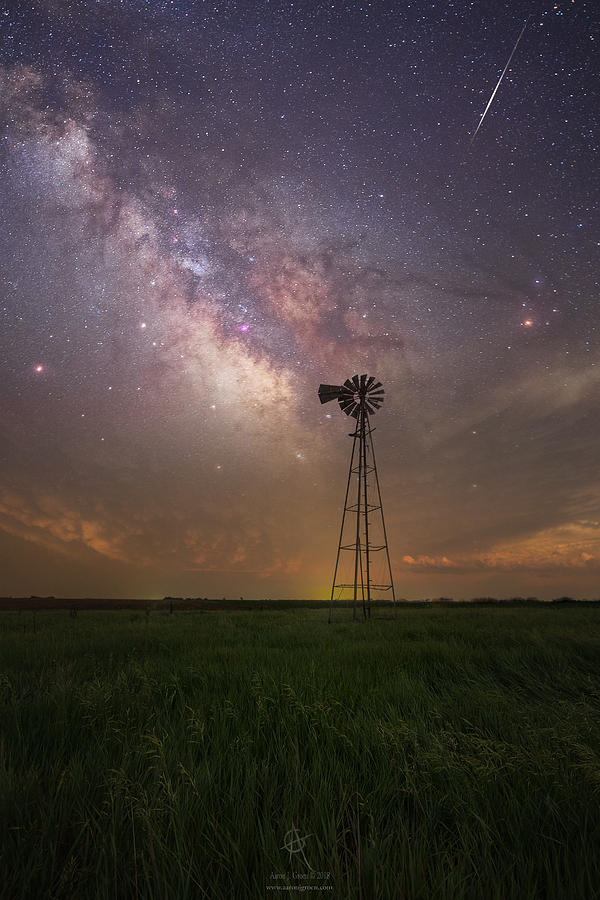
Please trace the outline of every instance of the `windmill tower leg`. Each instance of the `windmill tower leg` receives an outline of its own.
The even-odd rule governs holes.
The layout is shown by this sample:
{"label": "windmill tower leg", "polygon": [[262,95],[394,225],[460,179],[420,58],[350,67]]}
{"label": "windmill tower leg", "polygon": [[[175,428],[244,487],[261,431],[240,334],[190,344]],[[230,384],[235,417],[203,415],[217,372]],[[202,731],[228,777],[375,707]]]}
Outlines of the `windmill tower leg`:
{"label": "windmill tower leg", "polygon": [[360,575],[361,592],[363,595],[363,615],[364,613],[364,583],[362,570],[361,529],[361,515],[362,469],[364,445],[364,431],[362,427],[362,423],[357,422],[357,426],[356,430],[359,437],[359,456],[358,468],[356,471],[357,477],[356,530],[355,556],[354,565],[353,613],[353,619],[356,620],[356,610],[359,573]]}
{"label": "windmill tower leg", "polygon": [[366,593],[367,591],[367,606],[365,611],[363,602],[363,611],[364,617],[370,619],[371,611],[371,597],[370,564],[369,525],[368,516],[369,512],[368,497],[367,466],[366,443],[366,433],[368,417],[366,410],[363,405],[362,413],[361,432],[361,440],[363,456],[363,496],[365,543]]}
{"label": "windmill tower leg", "polygon": [[372,431],[369,424],[368,436],[375,479],[379,509],[381,517],[382,528],[388,573],[389,573],[389,582],[392,594],[392,598],[394,611],[394,615],[397,616],[397,606],[389,550],[382,500],[375,455],[372,435]]}
{"label": "windmill tower leg", "polygon": [[343,537],[346,513],[348,508],[348,499],[353,471],[356,446],[358,434],[355,431],[350,463],[344,505],[337,552],[331,591],[330,600],[328,623],[331,624],[334,595]]}

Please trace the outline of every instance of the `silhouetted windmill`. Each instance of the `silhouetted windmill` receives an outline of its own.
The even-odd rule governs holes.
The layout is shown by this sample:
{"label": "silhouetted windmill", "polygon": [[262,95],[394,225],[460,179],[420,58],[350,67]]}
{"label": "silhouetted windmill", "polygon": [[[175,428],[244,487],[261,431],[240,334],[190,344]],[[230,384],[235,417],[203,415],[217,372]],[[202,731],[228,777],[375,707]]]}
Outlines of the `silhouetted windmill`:
{"label": "silhouetted windmill", "polygon": [[[383,591],[391,590],[394,607],[396,602],[379,482],[375,458],[370,418],[382,405],[385,393],[381,383],[365,374],[347,379],[342,386],[320,384],[318,394],[321,404],[337,399],[343,412],[356,419],[356,429],[349,435],[353,441],[343,513],[330,600],[329,619],[331,623],[334,596],[337,587],[341,591],[350,589],[353,593],[353,617],[356,618],[357,600],[360,593],[364,618],[370,618],[372,590]],[[371,553],[385,551],[389,582],[373,584],[371,580]],[[352,583],[338,583],[337,578],[341,551],[352,551],[354,555],[354,578]],[[379,544],[372,543],[373,523],[369,517],[378,512],[380,517],[382,538]],[[347,513],[355,513],[355,519],[352,523],[354,540],[349,543],[344,542],[344,531],[347,521]],[[374,475],[375,492],[375,504],[368,501],[373,493],[370,479]]]}

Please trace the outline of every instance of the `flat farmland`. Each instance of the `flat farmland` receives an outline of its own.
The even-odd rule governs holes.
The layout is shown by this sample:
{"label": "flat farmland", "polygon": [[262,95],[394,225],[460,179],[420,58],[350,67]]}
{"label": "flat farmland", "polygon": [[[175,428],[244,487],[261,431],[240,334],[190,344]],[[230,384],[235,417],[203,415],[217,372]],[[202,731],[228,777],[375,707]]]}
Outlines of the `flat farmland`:
{"label": "flat farmland", "polygon": [[144,610],[1,612],[0,622],[0,896],[8,898],[254,898],[307,894],[354,898],[591,898],[600,885],[600,608],[541,606],[534,608],[399,608],[396,616],[377,610],[369,623],[353,622],[350,609],[340,609],[330,627],[325,609],[222,611]]}

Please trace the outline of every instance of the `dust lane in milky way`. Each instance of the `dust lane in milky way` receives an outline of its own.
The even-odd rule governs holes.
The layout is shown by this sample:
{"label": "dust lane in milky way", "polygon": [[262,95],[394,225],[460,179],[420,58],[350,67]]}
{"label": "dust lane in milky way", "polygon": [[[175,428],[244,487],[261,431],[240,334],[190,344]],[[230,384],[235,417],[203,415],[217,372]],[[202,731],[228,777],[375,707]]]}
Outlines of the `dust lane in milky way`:
{"label": "dust lane in milky way", "polygon": [[592,187],[596,109],[590,85],[598,22],[591,5],[564,3],[542,13],[534,11],[474,145],[465,149],[529,10],[518,5],[386,4],[195,4],[38,2],[28,9],[6,10],[0,23],[1,209],[2,369],[0,548],[6,561],[0,592],[8,594],[326,596],[334,560],[350,445],[346,416],[317,399],[316,386],[367,371],[385,383],[386,402],[373,423],[398,596],[595,595],[600,563],[597,223]]}

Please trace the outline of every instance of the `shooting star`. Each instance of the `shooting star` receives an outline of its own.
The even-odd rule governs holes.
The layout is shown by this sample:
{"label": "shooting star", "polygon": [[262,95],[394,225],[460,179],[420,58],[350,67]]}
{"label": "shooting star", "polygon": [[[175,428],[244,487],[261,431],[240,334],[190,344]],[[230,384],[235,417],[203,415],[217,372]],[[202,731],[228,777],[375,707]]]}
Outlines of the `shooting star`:
{"label": "shooting star", "polygon": [[509,66],[514,54],[526,28],[531,16],[529,16],[526,21],[515,43],[511,53],[494,89],[470,142],[472,144],[493,101],[502,80]]}

